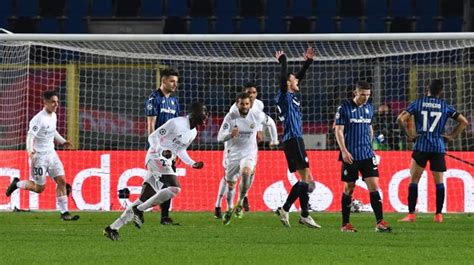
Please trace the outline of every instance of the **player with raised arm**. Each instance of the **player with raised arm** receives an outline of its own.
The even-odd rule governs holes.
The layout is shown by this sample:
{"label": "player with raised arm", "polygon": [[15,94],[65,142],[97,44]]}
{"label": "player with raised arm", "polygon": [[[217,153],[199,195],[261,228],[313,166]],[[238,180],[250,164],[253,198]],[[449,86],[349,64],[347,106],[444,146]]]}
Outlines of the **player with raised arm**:
{"label": "player with raised arm", "polygon": [[277,107],[279,114],[279,118],[283,123],[284,129],[282,139],[284,152],[287,160],[288,168],[291,173],[298,172],[300,180],[293,185],[284,205],[277,210],[277,214],[280,216],[280,220],[284,226],[290,227],[289,216],[289,211],[293,203],[299,198],[301,207],[301,215],[298,222],[312,228],[322,228],[313,219],[309,214],[309,195],[315,188],[315,184],[309,166],[309,161],[305,150],[305,146],[302,138],[303,134],[301,106],[301,102],[299,96],[299,83],[304,77],[307,70],[312,63],[315,56],[314,48],[309,47],[303,55],[305,60],[303,65],[299,72],[295,73],[288,73],[287,68],[287,58],[283,51],[277,51],[275,55],[281,66],[279,83],[280,89],[277,95],[276,100]]}
{"label": "player with raised arm", "polygon": [[236,103],[237,110],[231,110],[225,117],[218,133],[218,141],[226,143],[224,151],[225,155],[225,166],[226,172],[225,179],[228,188],[227,195],[227,204],[228,208],[223,218],[223,223],[226,225],[230,223],[233,211],[233,202],[235,191],[235,185],[239,176],[242,176],[239,197],[235,211],[236,215],[240,217],[242,213],[242,206],[243,200],[246,196],[251,183],[251,179],[254,173],[257,160],[257,154],[258,150],[257,139],[261,139],[262,124],[266,117],[264,113],[255,109],[251,109],[250,95],[244,92],[237,95]]}
{"label": "player with raised arm", "polygon": [[[147,118],[147,135],[149,135],[155,131],[159,127],[169,120],[169,119],[179,117],[180,111],[180,107],[177,98],[173,95],[176,91],[178,86],[179,74],[177,70],[170,68],[166,68],[161,71],[161,86],[150,94],[145,105],[145,111]],[[169,200],[160,205],[161,211],[161,219],[160,223],[163,225],[177,225],[180,223],[175,223],[169,215],[169,211],[171,206],[171,200]]]}
{"label": "player with raised arm", "polygon": [[57,183],[56,190],[57,207],[61,213],[60,218],[65,221],[74,221],[79,219],[79,215],[71,215],[68,210],[68,199],[66,189],[66,185],[64,167],[55,149],[54,140],[68,149],[72,148],[72,143],[61,136],[56,129],[57,125],[57,118],[56,111],[59,105],[59,97],[57,91],[45,91],[43,94],[43,100],[44,108],[30,120],[26,143],[26,148],[28,153],[30,164],[30,178],[33,180],[22,180],[15,178],[6,190],[6,196],[9,196],[18,188],[35,192],[40,193],[44,192],[46,181],[47,174]]}
{"label": "player with raised arm", "polygon": [[196,162],[190,158],[186,150],[196,137],[197,133],[197,126],[203,125],[207,117],[207,108],[201,103],[192,103],[189,108],[188,116],[184,117],[179,117],[171,119],[154,131],[148,138],[150,146],[145,159],[145,163],[147,170],[147,174],[143,184],[141,193],[137,203],[130,205],[114,223],[104,229],[104,235],[114,241],[119,240],[119,235],[118,230],[133,219],[136,228],[141,228],[144,222],[143,213],[147,209],[159,204],[176,196],[181,190],[173,164],[173,162],[177,156],[185,163],[195,169],[200,169],[204,166],[203,162]]}
{"label": "player with raised arm", "polygon": [[[270,148],[275,148],[279,144],[276,126],[275,122],[270,116],[265,114],[265,119],[262,125],[262,132],[268,132],[270,139]],[[259,111],[263,112],[264,108],[264,103],[257,98],[258,93],[256,85],[253,83],[247,83],[244,87],[244,91],[249,95],[251,103],[251,109],[255,109]],[[214,216],[219,219],[222,218],[221,206],[222,198],[226,194],[227,190],[227,184],[225,180],[225,176],[223,176],[219,184],[218,195],[216,200]],[[244,210],[248,212],[250,209],[247,196],[243,198],[242,206]],[[237,104],[234,102],[229,111],[237,111]],[[250,189],[255,178],[253,173],[250,179],[250,184],[249,189]],[[239,190],[242,190],[243,183],[241,181],[239,184]],[[225,170],[225,154],[224,152],[223,164]],[[241,217],[243,216],[236,212]],[[247,189],[247,194],[249,191]]]}
{"label": "player with raised arm", "polygon": [[374,106],[368,101],[371,94],[371,89],[369,84],[364,81],[359,81],[356,86],[354,98],[346,101],[339,106],[335,115],[336,126],[335,129],[336,139],[340,149],[339,160],[342,162],[341,179],[345,184],[341,200],[342,223],[341,232],[357,232],[350,222],[350,209],[352,200],[352,196],[360,172],[367,186],[370,196],[370,202],[376,218],[376,225],[375,230],[378,232],[389,232],[392,230],[387,222],[384,221],[383,214],[382,202],[379,191],[379,178],[378,165],[372,145],[373,135],[372,121],[374,117]]}
{"label": "player with raised arm", "polygon": [[[455,138],[467,127],[468,123],[467,119],[461,114],[456,111],[453,106],[448,105],[446,101],[441,98],[443,91],[443,85],[441,80],[433,80],[429,86],[427,95],[412,102],[407,109],[401,112],[397,119],[399,125],[411,140],[415,140],[410,169],[410,183],[408,187],[408,204],[409,212],[407,216],[399,221],[402,222],[416,222],[415,210],[418,194],[418,184],[428,160],[430,163],[430,169],[433,175],[436,187],[436,212],[434,218],[434,222],[443,222],[442,212],[445,196],[445,188],[443,174],[446,170],[445,156],[446,150],[445,141],[451,141]],[[456,120],[458,123],[451,133],[443,135],[446,123],[449,118]],[[407,124],[412,115],[415,119],[416,132],[409,130]]]}

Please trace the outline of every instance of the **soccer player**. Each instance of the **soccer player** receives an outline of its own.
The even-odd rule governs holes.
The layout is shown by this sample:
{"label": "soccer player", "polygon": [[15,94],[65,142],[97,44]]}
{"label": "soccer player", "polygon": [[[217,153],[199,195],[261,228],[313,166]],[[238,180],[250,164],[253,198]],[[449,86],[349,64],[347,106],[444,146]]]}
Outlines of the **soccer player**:
{"label": "soccer player", "polygon": [[[275,121],[269,116],[265,114],[265,119],[262,125],[262,131],[266,131],[269,132],[270,138],[270,148],[275,148],[279,144],[276,126]],[[258,93],[256,85],[253,83],[247,83],[244,87],[244,91],[249,95],[251,103],[251,109],[255,109],[259,111],[263,112],[264,107],[264,103],[257,98]],[[222,218],[221,205],[222,199],[227,191],[227,184],[225,180],[225,176],[223,176],[219,184],[218,195],[216,200],[214,216],[219,219]],[[247,196],[243,200],[242,206],[244,210],[248,212],[250,209]],[[228,112],[237,111],[237,105],[238,104],[234,103]],[[250,180],[250,188],[256,176],[253,174]],[[225,170],[225,152],[224,155],[223,164]],[[243,189],[242,188],[242,181],[239,185],[239,190]]]}
{"label": "soccer player", "polygon": [[[161,72],[161,86],[153,92],[148,98],[145,105],[145,111],[147,118],[147,131],[149,135],[168,120],[179,116],[180,110],[179,104],[177,98],[171,94],[175,93],[178,85],[179,73],[175,69],[167,68]],[[176,223],[169,216],[169,212],[171,205],[171,200],[169,200],[160,205],[161,211],[161,219],[160,223],[163,225],[179,225]]]}
{"label": "soccer player", "polygon": [[309,166],[309,161],[305,150],[305,146],[302,138],[303,134],[302,123],[301,104],[298,92],[300,91],[298,84],[304,77],[307,70],[312,63],[315,56],[313,48],[309,47],[304,54],[305,61],[302,67],[298,73],[287,73],[287,58],[283,51],[277,51],[275,55],[281,66],[280,75],[280,89],[277,95],[276,100],[277,107],[279,114],[279,118],[283,123],[284,129],[282,139],[284,152],[287,160],[289,171],[293,173],[298,172],[300,179],[292,188],[283,206],[278,208],[277,212],[283,225],[290,228],[289,215],[289,211],[293,203],[299,198],[301,207],[301,215],[298,222],[312,228],[322,228],[313,219],[309,214],[309,193],[313,192],[315,185]]}
{"label": "soccer player", "polygon": [[[467,119],[461,114],[456,111],[453,107],[447,104],[445,100],[441,99],[443,92],[443,85],[441,80],[433,80],[429,86],[427,95],[411,103],[406,110],[402,111],[396,120],[410,140],[415,140],[410,169],[410,183],[408,187],[408,204],[409,212],[407,216],[399,221],[404,222],[416,222],[415,210],[418,194],[418,183],[424,170],[428,161],[430,162],[430,169],[433,175],[436,186],[436,212],[434,218],[434,222],[443,222],[442,210],[445,197],[445,188],[443,178],[443,174],[446,170],[445,155],[446,150],[445,141],[451,141],[461,133],[466,127],[468,123]],[[459,122],[450,134],[443,134],[448,117]],[[408,129],[407,124],[411,116],[414,116],[415,120],[416,133]]]}
{"label": "soccer player", "polygon": [[196,162],[190,158],[186,150],[195,138],[197,134],[197,126],[203,125],[207,117],[207,108],[201,103],[192,103],[189,108],[189,115],[185,117],[179,117],[171,119],[154,131],[148,138],[150,146],[146,155],[145,162],[147,169],[147,175],[142,186],[142,190],[139,199],[127,208],[118,219],[104,229],[104,235],[114,241],[119,240],[119,235],[118,230],[133,219],[137,228],[140,228],[144,222],[143,211],[161,203],[174,197],[179,193],[181,189],[173,166],[173,162],[177,156],[185,163],[193,168],[200,169],[204,166],[203,162]]}
{"label": "soccer player", "polygon": [[368,101],[371,94],[371,89],[369,84],[364,81],[359,81],[354,92],[354,98],[344,102],[338,107],[335,115],[336,125],[335,129],[336,139],[340,149],[339,159],[342,163],[341,178],[345,185],[341,200],[342,223],[341,232],[357,232],[350,222],[350,210],[352,199],[352,195],[360,172],[364,181],[367,185],[370,195],[370,202],[376,218],[376,225],[375,230],[379,232],[390,232],[391,229],[388,223],[384,221],[382,203],[379,192],[378,165],[372,146],[373,136],[373,129],[371,124],[374,117],[374,106]]}
{"label": "soccer player", "polygon": [[235,192],[235,185],[239,176],[242,176],[237,205],[235,208],[235,213],[240,219],[242,215],[242,206],[243,200],[246,196],[251,183],[256,165],[258,148],[257,143],[257,139],[261,139],[262,122],[267,118],[264,113],[255,109],[251,109],[250,95],[244,92],[237,95],[236,103],[237,110],[231,110],[225,117],[218,133],[218,141],[226,143],[224,151],[225,155],[225,166],[226,172],[225,179],[228,188],[227,195],[227,211],[223,218],[223,223],[226,225],[230,223],[233,210],[233,200]]}
{"label": "soccer player", "polygon": [[6,196],[9,196],[18,188],[35,192],[40,193],[44,192],[46,181],[47,174],[57,183],[56,190],[57,207],[61,213],[60,218],[65,221],[75,221],[79,219],[79,215],[71,215],[68,210],[68,199],[66,191],[66,184],[64,167],[55,150],[54,140],[68,149],[72,148],[72,143],[61,136],[56,129],[57,123],[57,118],[56,111],[59,105],[59,97],[57,91],[45,91],[43,94],[43,100],[44,108],[30,120],[28,134],[27,132],[26,147],[30,162],[30,180],[22,180],[15,178],[6,190]]}

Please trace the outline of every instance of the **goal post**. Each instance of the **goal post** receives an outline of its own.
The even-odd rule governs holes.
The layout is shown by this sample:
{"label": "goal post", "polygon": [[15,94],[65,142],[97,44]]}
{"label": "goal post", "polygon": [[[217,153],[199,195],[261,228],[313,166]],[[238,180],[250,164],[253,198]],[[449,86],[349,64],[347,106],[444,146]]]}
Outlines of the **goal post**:
{"label": "goal post", "polygon": [[[274,56],[276,50],[283,50],[288,57],[290,71],[296,71],[303,60],[302,53],[310,46],[316,50],[316,58],[300,85],[304,136],[312,172],[319,185],[309,200],[314,211],[339,211],[341,187],[337,146],[332,127],[336,107],[351,95],[354,84],[359,80],[369,81],[373,86],[372,99],[376,109],[381,105],[389,105],[392,119],[374,122],[375,136],[383,140],[375,143],[380,161],[380,179],[385,210],[390,211],[406,211],[411,145],[400,132],[393,118],[413,100],[423,95],[427,83],[434,78],[442,79],[445,86],[444,98],[472,122],[474,115],[473,88],[474,33],[385,33],[377,34],[164,35],[0,34],[0,191],[6,188],[13,177],[29,178],[25,143],[29,120],[42,108],[41,93],[46,90],[59,90],[61,104],[58,110],[58,131],[73,142],[77,149],[68,151],[57,148],[65,167],[67,180],[73,187],[70,209],[89,210],[117,210],[137,197],[145,173],[144,162],[147,140],[144,104],[149,94],[160,86],[160,70],[171,66],[181,72],[176,95],[184,115],[189,104],[197,100],[204,102],[212,114],[190,149],[191,157],[205,161],[205,170],[198,171],[182,165],[178,167],[183,193],[174,201],[173,210],[201,211],[213,209],[219,181],[223,175],[222,160],[223,145],[217,142],[217,131],[236,94],[248,82],[255,83],[267,114],[275,119],[280,135],[283,128],[276,117],[274,99],[278,90],[279,65]],[[447,190],[445,210],[449,212],[474,212],[474,154],[474,127],[470,124],[465,132],[448,146],[448,153],[455,158],[446,157],[448,169],[445,175]],[[297,177],[288,172],[282,149],[271,150],[266,140],[260,147],[255,183],[248,195],[254,210],[265,211],[280,205]],[[25,208],[45,210],[55,209],[54,186],[49,180],[45,192],[39,195],[21,191],[8,198],[0,192],[0,209]],[[427,172],[420,185],[419,212],[434,211],[434,186],[431,173]],[[354,196],[363,202],[363,209],[370,210],[369,199],[362,180]],[[131,198],[118,198],[118,189],[130,188]],[[454,127],[451,121],[447,126],[448,131]]]}

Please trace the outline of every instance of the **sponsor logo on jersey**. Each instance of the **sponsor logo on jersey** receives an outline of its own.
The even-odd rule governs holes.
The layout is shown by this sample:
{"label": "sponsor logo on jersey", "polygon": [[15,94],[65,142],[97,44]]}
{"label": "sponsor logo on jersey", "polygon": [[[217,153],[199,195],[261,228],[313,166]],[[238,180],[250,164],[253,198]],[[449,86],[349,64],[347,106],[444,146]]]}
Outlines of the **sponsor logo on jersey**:
{"label": "sponsor logo on jersey", "polygon": [[177,111],[169,108],[162,108],[160,111],[160,112],[173,114],[177,113],[175,112]]}

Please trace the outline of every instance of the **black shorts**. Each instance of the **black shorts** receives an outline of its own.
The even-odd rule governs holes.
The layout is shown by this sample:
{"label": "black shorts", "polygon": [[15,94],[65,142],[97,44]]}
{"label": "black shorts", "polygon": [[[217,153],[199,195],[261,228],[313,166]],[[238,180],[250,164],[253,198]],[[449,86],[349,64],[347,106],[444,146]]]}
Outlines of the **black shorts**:
{"label": "black shorts", "polygon": [[413,151],[412,156],[412,157],[419,166],[425,168],[428,161],[430,162],[430,169],[431,171],[440,172],[445,172],[446,170],[445,154],[443,153],[424,152],[418,151]]}
{"label": "black shorts", "polygon": [[306,153],[304,143],[302,138],[291,138],[283,143],[283,148],[287,161],[289,171],[293,173],[297,170],[302,169],[309,168],[309,160]]}
{"label": "black shorts", "polygon": [[370,177],[378,177],[379,175],[378,169],[378,165],[375,157],[363,160],[355,161],[354,160],[352,164],[348,164],[342,161],[341,178],[342,182],[356,182],[359,176],[359,171],[361,174],[363,179]]}

